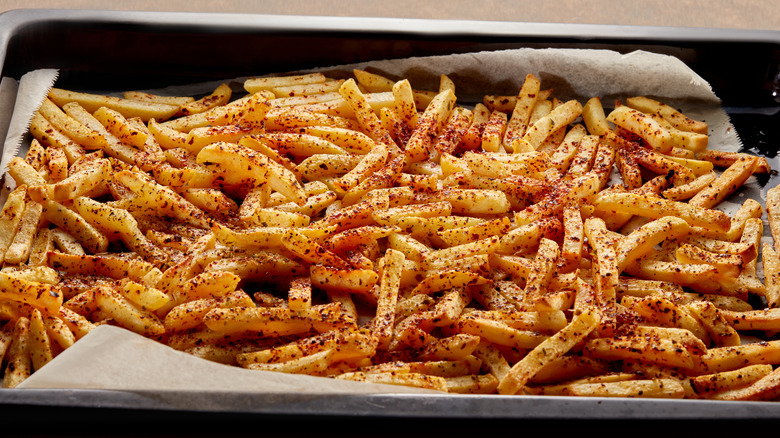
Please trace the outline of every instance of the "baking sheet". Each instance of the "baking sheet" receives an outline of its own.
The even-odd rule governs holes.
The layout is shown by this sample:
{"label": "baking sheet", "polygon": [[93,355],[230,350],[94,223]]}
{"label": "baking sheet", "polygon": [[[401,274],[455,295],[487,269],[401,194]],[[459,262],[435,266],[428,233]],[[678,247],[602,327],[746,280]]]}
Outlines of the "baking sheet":
{"label": "baking sheet", "polygon": [[[127,390],[96,390],[92,388],[67,392],[77,395],[75,405],[98,407],[100,403],[88,397],[100,394],[103,401],[113,399],[116,407],[143,408],[147,407],[199,411],[267,412],[281,414],[308,412],[329,415],[367,415],[457,417],[467,416],[477,418],[653,418],[700,418],[706,412],[732,419],[757,418],[777,418],[780,414],[780,408],[772,403],[728,403],[718,402],[645,400],[571,399],[563,397],[542,397],[461,396],[443,395],[407,396],[372,394],[322,398],[299,394],[284,393],[278,398],[239,391],[227,393],[217,391],[187,390],[172,387],[162,391],[130,391],[141,397],[127,397]],[[34,390],[0,391],[0,400],[12,400],[16,403],[35,400],[39,403],[46,398],[42,394],[54,395],[48,399],[52,401],[63,395],[63,391]],[[580,89],[566,80],[557,91]],[[502,82],[507,94],[511,94],[520,86]],[[381,63],[370,63],[374,67],[393,74],[393,70]],[[700,96],[704,108],[715,102],[706,96]],[[698,82],[698,74],[686,79],[706,88],[706,83]],[[542,75],[543,85],[555,79],[555,75]],[[506,79],[516,81],[525,76],[523,72]],[[731,140],[723,143],[739,148],[739,143]],[[722,134],[733,134],[727,128]],[[432,71],[437,74],[446,70]],[[721,109],[719,117],[725,116]],[[24,396],[25,391],[31,396]]]}

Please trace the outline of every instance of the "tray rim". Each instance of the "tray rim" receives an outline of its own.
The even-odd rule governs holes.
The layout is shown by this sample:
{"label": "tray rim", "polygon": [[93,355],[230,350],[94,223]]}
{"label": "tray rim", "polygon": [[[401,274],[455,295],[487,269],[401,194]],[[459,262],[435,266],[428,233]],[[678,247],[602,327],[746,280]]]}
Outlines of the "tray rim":
{"label": "tray rim", "polygon": [[93,9],[76,10],[58,9],[14,9],[0,13],[0,73],[3,69],[9,42],[13,35],[25,26],[50,22],[91,22],[116,25],[151,26],[167,25],[169,29],[193,27],[214,30],[243,30],[287,32],[359,32],[369,34],[402,34],[435,37],[532,38],[567,39],[583,43],[604,40],[676,44],[687,42],[703,42],[758,43],[780,44],[780,31],[755,29],[587,24],[425,19],[413,18],[353,17],[187,12],[118,11]]}
{"label": "tray rim", "polygon": [[[645,419],[701,419],[702,415],[727,420],[780,420],[780,403],[764,402],[736,402],[701,400],[634,399],[585,398],[553,396],[508,396],[375,394],[337,395],[277,394],[284,403],[270,403],[267,393],[201,393],[178,391],[137,392],[129,391],[77,389],[0,389],[0,405],[94,408],[181,410],[199,412],[223,412],[214,399],[245,399],[243,410],[224,411],[268,415],[291,414],[394,417],[447,418],[458,417],[456,407],[474,407],[477,401],[482,404],[479,410],[471,410],[469,418],[540,419],[606,420]],[[619,25],[420,19],[373,17],[346,17],[223,13],[40,9],[16,9],[0,13],[0,74],[5,66],[8,45],[12,37],[26,26],[44,23],[75,23],[80,22],[135,26],[167,26],[171,29],[219,29],[225,31],[315,32],[352,32],[389,35],[398,34],[434,37],[561,38],[586,44],[601,41],[662,43],[671,45],[692,42],[715,43],[780,44],[780,31],[748,29]],[[198,409],[187,408],[193,395],[211,402]],[[325,397],[330,403],[321,403]]]}
{"label": "tray rim", "polygon": [[299,415],[327,417],[352,417],[440,419],[472,418],[476,420],[547,420],[552,419],[577,421],[590,420],[699,420],[707,418],[729,421],[752,420],[780,420],[780,403],[683,399],[641,398],[632,399],[596,397],[471,395],[449,394],[420,395],[414,394],[313,394],[212,391],[134,391],[103,389],[1,389],[0,394],[0,406],[101,409],[116,409],[132,411],[149,410],[211,414],[227,413],[256,416]]}

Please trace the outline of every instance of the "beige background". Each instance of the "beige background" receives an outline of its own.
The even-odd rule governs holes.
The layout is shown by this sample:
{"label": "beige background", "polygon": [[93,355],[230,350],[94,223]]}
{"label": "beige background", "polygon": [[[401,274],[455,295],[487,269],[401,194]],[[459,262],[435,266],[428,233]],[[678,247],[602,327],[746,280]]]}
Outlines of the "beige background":
{"label": "beige background", "polygon": [[0,13],[10,9],[33,8],[107,9],[116,10],[173,11],[333,16],[355,16],[409,18],[488,20],[525,22],[606,24],[758,29],[765,30],[780,30],[780,5],[774,0],[558,0],[551,1],[539,0],[383,0],[320,0],[316,1],[294,0],[256,0],[252,1],[230,0],[136,0],[110,1],[104,0],[1,0]]}

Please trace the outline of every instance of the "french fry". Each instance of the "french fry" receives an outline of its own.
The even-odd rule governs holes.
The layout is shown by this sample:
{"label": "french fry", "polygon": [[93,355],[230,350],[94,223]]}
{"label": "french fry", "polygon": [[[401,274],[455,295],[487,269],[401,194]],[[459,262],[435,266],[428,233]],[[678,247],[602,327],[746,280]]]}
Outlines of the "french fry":
{"label": "french fry", "polygon": [[580,396],[617,397],[637,397],[660,398],[683,398],[685,393],[684,387],[679,380],[673,379],[654,379],[652,380],[631,380],[619,382],[597,383],[582,383],[569,385],[566,389],[566,394]]}
{"label": "french fry", "polygon": [[57,88],[53,88],[49,93],[49,99],[56,104],[61,107],[70,102],[75,102],[90,112],[95,112],[101,107],[105,107],[118,112],[127,118],[134,117],[140,117],[142,120],[147,121],[152,118],[162,121],[171,118],[178,110],[179,106],[164,104],[143,102],[139,101],[86,93],[80,93]]}
{"label": "french fry", "polygon": [[180,105],[189,103],[195,100],[193,97],[187,96],[167,96],[143,92],[137,91],[127,91],[123,93],[123,97],[126,99],[143,101],[173,105]]}
{"label": "french fry", "polygon": [[36,202],[27,202],[20,216],[18,228],[6,250],[4,259],[6,263],[15,264],[26,262],[29,257],[35,235],[42,217],[43,208],[42,205]]}
{"label": "french fry", "polygon": [[30,319],[22,317],[16,320],[10,349],[9,348],[7,363],[2,384],[3,388],[14,388],[21,383],[32,374],[32,364],[30,356]]}
{"label": "french fry", "polygon": [[416,127],[411,136],[406,146],[405,155],[410,161],[417,162],[421,161],[427,158],[431,151],[431,138],[437,135],[446,122],[455,104],[455,94],[448,89],[441,92],[432,100],[418,120]]}
{"label": "french fry", "polygon": [[514,138],[522,138],[529,125],[532,111],[539,97],[541,81],[533,75],[528,74],[517,96],[516,101],[506,127],[503,139],[504,146],[512,149]]}
{"label": "french fry", "polygon": [[704,134],[708,132],[708,127],[706,123],[693,120],[676,110],[670,106],[644,96],[630,97],[626,100],[626,104],[630,107],[646,113],[656,113],[660,115],[666,120],[670,122],[674,127],[683,131],[689,131]]}
{"label": "french fry", "polygon": [[681,219],[672,216],[668,216],[651,222],[639,228],[623,238],[617,243],[615,247],[617,268],[620,273],[631,263],[646,254],[656,245],[665,240],[674,240],[686,236],[689,232],[689,228],[688,223]]}
{"label": "french fry", "polygon": [[312,74],[295,75],[287,76],[265,77],[249,78],[244,83],[244,88],[250,93],[255,93],[264,90],[270,90],[274,88],[285,86],[320,83],[325,82],[327,78],[322,73],[314,73]]}
{"label": "french fry", "polygon": [[471,354],[480,342],[480,338],[476,336],[460,334],[456,334],[436,341],[426,345],[420,354],[420,358],[426,360],[444,362],[443,365],[447,368],[438,373],[437,370],[426,371],[430,374],[435,373],[445,377],[466,374],[476,374],[479,370],[481,363],[477,360],[466,361],[470,359],[474,359]]}
{"label": "french fry", "polygon": [[582,138],[587,134],[587,130],[583,124],[575,124],[566,134],[562,142],[551,155],[551,163],[562,173],[568,169],[573,159]]}
{"label": "french fry", "polygon": [[177,115],[188,115],[202,113],[219,106],[227,104],[232,94],[232,91],[228,85],[223,83],[218,86],[212,93],[198,100],[181,104],[179,104]]}
{"label": "french fry", "polygon": [[93,112],[93,116],[105,126],[108,131],[123,142],[131,145],[142,150],[146,142],[147,138],[146,132],[138,129],[134,126],[119,112],[106,107],[101,107]]}
{"label": "french fry", "polygon": [[55,127],[38,112],[33,115],[30,125],[30,130],[35,139],[43,145],[47,147],[46,154],[50,156],[57,154],[66,160],[66,164],[75,162],[76,160],[84,155],[85,151],[83,147],[73,141],[66,135]]}
{"label": "french fry", "polygon": [[629,152],[637,163],[641,166],[655,173],[663,175],[671,175],[672,182],[676,185],[687,184],[695,179],[696,173],[688,167],[660,153],[650,150],[638,147],[632,147]]}
{"label": "french fry", "polygon": [[752,365],[741,369],[718,373],[701,375],[691,378],[691,384],[697,394],[703,397],[725,391],[741,388],[747,386],[768,375],[772,370],[771,365]]}
{"label": "french fry", "polygon": [[746,157],[739,160],[734,163],[706,188],[696,194],[689,202],[691,205],[703,207],[707,208],[711,208],[719,204],[739,186],[741,186],[748,177],[753,174],[757,161],[755,157]]}
{"label": "french fry", "polygon": [[15,157],[8,163],[8,171],[18,186],[22,186],[22,185],[30,187],[45,184],[47,182],[40,173],[23,159],[19,157]]}
{"label": "french fry", "polygon": [[400,283],[400,274],[404,258],[403,253],[388,248],[382,260],[383,264],[376,314],[372,321],[372,342],[377,346],[376,349],[386,349],[389,345],[392,335],[393,324],[395,317],[395,310],[398,298]]}
{"label": "french fry", "polygon": [[68,254],[57,252],[48,252],[47,257],[47,266],[71,274],[88,275],[92,274],[109,277],[118,280],[124,278],[146,285],[157,280],[161,271],[151,263],[138,259],[132,259],[109,255],[88,255]]}
{"label": "french fry", "polygon": [[[491,113],[484,127],[481,138],[480,144],[483,151],[490,152],[499,152],[501,145],[501,141],[505,134],[508,119],[506,113],[494,110]],[[512,147],[513,151],[515,147],[513,143]],[[518,141],[518,145],[522,144]]]}
{"label": "french fry", "polygon": [[605,134],[611,130],[607,120],[603,106],[599,97],[592,97],[587,101],[583,107],[582,115],[583,121],[587,129],[590,134],[600,136]]}
{"label": "french fry", "polygon": [[584,245],[584,237],[583,220],[579,210],[572,208],[564,208],[563,213],[563,221],[564,235],[561,247],[560,260],[564,270],[567,271],[572,269],[578,265],[581,257]]}
{"label": "french fry", "polygon": [[729,324],[722,311],[711,302],[705,301],[699,301],[684,305],[685,310],[699,320],[706,330],[714,345],[719,346],[735,346],[741,344],[741,339],[734,326]]}
{"label": "french fry", "polygon": [[111,168],[109,161],[105,159],[99,159],[92,163],[92,165],[81,171],[73,173],[68,177],[53,184],[45,184],[31,187],[28,193],[33,200],[40,203],[48,199],[58,202],[63,202],[74,199],[80,196],[99,197],[108,193],[107,181],[110,180]]}
{"label": "french fry", "polygon": [[346,380],[405,386],[409,386],[446,392],[447,390],[447,382],[445,378],[417,373],[384,373],[380,372],[376,373],[355,372],[351,373],[344,373],[335,378]]}
{"label": "french fry", "polygon": [[63,321],[74,334],[75,338],[79,339],[84,336],[97,326],[81,315],[65,307],[61,307],[59,311],[59,315]]}
{"label": "french fry", "polygon": [[282,245],[303,260],[310,264],[314,265],[318,264],[343,269],[348,269],[349,265],[341,258],[337,255],[326,249],[318,243],[295,229],[291,229],[285,233],[282,239]]}
{"label": "french fry", "polygon": [[717,178],[717,174],[714,172],[710,172],[705,174],[686,184],[667,189],[662,193],[665,198],[677,201],[690,199],[710,185]]}
{"label": "french fry", "polygon": [[454,271],[441,271],[443,272],[432,273],[424,279],[414,288],[410,294],[412,296],[419,294],[423,294],[430,295],[436,292],[473,285],[486,284],[487,280],[472,272]]}
{"label": "french fry", "polygon": [[502,394],[517,394],[537,372],[547,363],[559,358],[568,351],[577,343],[588,335],[596,326],[599,322],[601,317],[595,309],[590,309],[575,316],[571,323],[554,335],[537,346],[519,362],[514,365],[506,376],[499,381],[498,392]]}
{"label": "french fry", "polygon": [[749,365],[768,364],[776,364],[780,358],[780,344],[776,341],[769,341],[760,343],[752,343],[736,346],[710,348],[701,358],[703,366],[706,371],[711,373],[735,370]]}
{"label": "french fry", "polygon": [[621,304],[626,307],[643,316],[648,322],[665,327],[675,327],[689,331],[706,344],[710,341],[707,332],[698,319],[692,316],[682,308],[669,300],[661,297],[650,297],[638,298],[627,296],[621,300]]}
{"label": "french fry", "polygon": [[114,178],[146,201],[146,208],[151,208],[156,209],[157,214],[169,214],[195,226],[203,228],[210,228],[210,220],[206,218],[204,212],[193,205],[171,189],[133,171],[124,170],[114,174]]}
{"label": "french fry", "polygon": [[253,250],[254,254],[247,256],[239,256],[214,260],[209,263],[203,268],[204,272],[219,271],[231,273],[246,281],[254,281],[268,279],[269,274],[274,278],[285,279],[303,274],[307,271],[304,266],[288,257],[272,251]]}
{"label": "french fry", "polygon": [[412,88],[408,80],[404,79],[393,84],[392,89],[396,107],[396,111],[402,121],[410,132],[416,127],[419,119],[419,116],[416,107]]}
{"label": "french fry", "polygon": [[463,376],[448,378],[446,380],[447,392],[451,393],[468,394],[487,394],[494,393],[498,384],[498,380],[491,375],[472,375],[468,376]]}
{"label": "french fry", "polygon": [[391,150],[395,150],[397,146],[388,133],[384,128],[373,110],[369,105],[364,95],[358,88],[354,80],[351,79],[344,82],[339,89],[339,93],[349,104],[355,113],[357,119],[364,131],[376,142],[384,144]]}
{"label": "french fry", "polygon": [[742,268],[743,258],[737,255],[723,254],[718,254],[684,243],[679,246],[675,252],[677,260],[683,263],[697,263],[715,266],[726,275],[736,276]]}
{"label": "french fry", "polygon": [[369,192],[373,190],[393,187],[401,176],[404,160],[401,156],[393,158],[381,169],[370,176],[348,191],[343,195],[342,204],[346,206],[351,205],[359,201]]}
{"label": "french fry", "polygon": [[635,110],[627,106],[619,106],[609,113],[607,120],[622,128],[627,130],[640,137],[654,150],[664,154],[670,152],[673,146],[673,141],[670,133],[648,115],[640,111]]}
{"label": "french fry", "polygon": [[522,138],[529,143],[535,149],[550,135],[556,130],[566,126],[574,121],[582,112],[582,106],[577,100],[571,100],[556,108],[549,114],[543,117],[531,126],[530,126]]}
{"label": "french fry", "polygon": [[532,300],[534,303],[534,307],[540,310],[553,310],[544,303],[544,298],[549,295],[548,289],[552,279],[555,269],[560,250],[556,242],[546,238],[541,238],[538,249],[534,259],[534,264],[527,278],[524,291],[527,300]]}
{"label": "french fry", "polygon": [[715,398],[723,400],[771,400],[775,399],[780,391],[778,377],[778,373],[775,371],[774,371],[754,382],[747,387],[733,390],[725,391],[716,395]]}
{"label": "french fry", "polygon": [[598,196],[594,202],[596,211],[615,211],[626,212],[654,219],[658,219],[664,216],[675,216],[683,219],[690,225],[715,230],[728,231],[732,222],[725,213],[700,206],[673,201],[665,200],[660,198],[629,193],[610,193]]}
{"label": "french fry", "polygon": [[538,332],[527,330],[517,329],[504,322],[492,319],[482,318],[470,315],[466,315],[458,320],[456,324],[456,328],[460,333],[473,335],[497,345],[509,347],[513,349],[531,349],[536,347],[550,337]]}
{"label": "french fry", "polygon": [[378,275],[373,269],[341,269],[328,266],[318,265],[313,265],[310,269],[310,274],[312,283],[319,288],[329,291],[339,291],[366,295],[370,295],[374,286],[378,283],[379,279]]}
{"label": "french fry", "polygon": [[29,353],[33,369],[37,370],[41,368],[53,359],[54,355],[52,348],[51,341],[45,327],[43,317],[41,313],[38,309],[34,309],[30,318],[29,329],[29,342],[28,347],[31,353]]}
{"label": "french fry", "polygon": [[471,111],[461,107],[453,109],[448,118],[439,135],[432,145],[434,151],[439,154],[454,152],[460,143],[463,136],[470,125],[473,115]]}
{"label": "french fry", "polygon": [[584,233],[595,253],[597,262],[595,267],[594,278],[595,288],[599,295],[602,304],[608,305],[614,302],[616,295],[615,289],[620,271],[620,260],[618,257],[615,246],[611,244],[607,232],[606,225],[603,220],[596,218],[588,218],[584,223]]}
{"label": "french fry", "polygon": [[308,84],[288,85],[271,88],[271,90],[275,96],[279,98],[305,95],[320,94],[332,92],[336,92],[344,80],[326,80],[325,82]]}
{"label": "french fry", "polygon": [[318,376],[325,375],[328,369],[333,363],[334,350],[326,350],[284,362],[270,364],[250,363],[245,366],[249,369],[281,372],[295,374],[305,374]]}
{"label": "french fry", "polygon": [[163,251],[154,245],[140,230],[135,219],[126,211],[103,204],[86,197],[79,197],[74,202],[75,207],[81,216],[105,235],[113,237],[121,241],[131,249],[141,254],[150,261],[159,263],[167,258]]}
{"label": "french fry", "polygon": [[479,255],[488,255],[498,250],[500,243],[499,236],[493,236],[487,238],[459,245],[430,252],[427,257],[420,262],[421,267],[426,268],[460,257],[469,257]]}
{"label": "french fry", "polygon": [[76,142],[89,149],[102,149],[108,145],[106,138],[99,133],[82,124],[68,115],[50,99],[46,98],[40,106],[39,111],[51,124],[64,133]]}
{"label": "french fry", "polygon": [[26,303],[44,310],[50,313],[56,313],[63,301],[63,296],[56,285],[51,285],[23,279],[15,277],[4,272],[0,272],[0,297],[7,299]]}
{"label": "french fry", "polygon": [[0,214],[0,253],[4,257],[5,253],[12,242],[20,226],[25,208],[25,200],[27,189],[27,185],[20,185],[9,194],[5,204]]}
{"label": "french fry", "polygon": [[339,328],[354,327],[356,322],[344,313],[340,304],[336,303],[332,303],[320,306],[314,306],[307,312],[297,311],[284,307],[256,308],[251,307],[217,308],[210,310],[204,317],[204,322],[209,329],[213,331],[227,334],[248,331],[258,332],[267,335],[282,336],[286,335],[307,333],[313,329],[319,332],[324,332]]}
{"label": "french fry", "polygon": [[629,336],[627,337],[599,338],[587,341],[584,347],[583,354],[587,357],[606,360],[626,360],[631,359],[671,367],[676,367],[684,369],[691,369],[695,367],[696,363],[692,354],[689,350],[675,340],[657,337],[653,338],[640,336]]}
{"label": "french fry", "polygon": [[537,246],[542,237],[546,237],[551,239],[558,234],[562,226],[560,222],[557,218],[545,218],[518,227],[501,237],[498,252],[507,254],[520,253],[524,253],[529,251]]}
{"label": "french fry", "polygon": [[570,181],[565,181],[553,191],[549,193],[541,200],[537,203],[530,206],[521,211],[515,213],[515,223],[519,226],[553,215],[557,215],[561,211],[565,205],[572,203],[577,203],[592,196],[598,191],[600,184],[599,177],[588,174]]}
{"label": "french fry", "polygon": [[375,142],[368,136],[362,132],[339,127],[321,126],[311,126],[300,128],[296,130],[299,133],[318,137],[328,141],[348,152],[361,155],[370,152],[375,146]]}
{"label": "french fry", "polygon": [[236,291],[220,297],[203,298],[186,302],[173,307],[165,316],[163,320],[163,324],[167,332],[178,332],[199,327],[203,322],[203,318],[211,309],[219,307],[223,308],[238,307],[246,307],[251,306],[254,302],[247,294],[242,291]]}
{"label": "french fry", "polygon": [[765,297],[767,302],[767,306],[771,308],[777,308],[780,303],[780,258],[775,250],[771,245],[762,244],[762,263],[766,288]]}
{"label": "french fry", "polygon": [[59,346],[63,350],[67,349],[75,343],[76,337],[64,320],[57,315],[43,315],[43,321],[47,334],[53,342]]}
{"label": "french fry", "polygon": [[586,174],[591,168],[594,161],[596,152],[599,145],[599,138],[594,135],[585,135],[579,142],[576,153],[575,153],[566,173],[567,178],[572,179]]}
{"label": "french fry", "polygon": [[49,251],[53,251],[55,248],[55,244],[51,230],[47,228],[39,229],[30,247],[30,253],[27,262],[29,266],[40,266],[46,263],[46,255]]}
{"label": "french fry", "polygon": [[695,153],[695,158],[712,163],[714,167],[724,168],[728,168],[741,158],[755,158],[757,161],[756,165],[754,169],[754,173],[759,174],[766,174],[771,171],[771,167],[765,157],[755,156],[745,153],[733,152],[729,152],[711,149],[705,149]]}
{"label": "french fry", "polygon": [[117,292],[108,287],[99,287],[95,294],[96,303],[99,309],[105,312],[121,325],[126,328],[137,333],[147,336],[157,336],[163,334],[165,330],[164,326],[160,320],[152,313],[140,309],[124,298]]}
{"label": "french fry", "polygon": [[388,160],[389,152],[387,147],[383,144],[379,144],[374,149],[363,157],[363,159],[344,175],[335,183],[341,190],[346,191],[358,185],[360,181],[382,168]]}
{"label": "french fry", "polygon": [[545,116],[549,114],[552,110],[554,106],[558,106],[561,102],[554,103],[551,99],[539,99],[534,105],[530,115],[529,122],[532,125],[540,119]]}

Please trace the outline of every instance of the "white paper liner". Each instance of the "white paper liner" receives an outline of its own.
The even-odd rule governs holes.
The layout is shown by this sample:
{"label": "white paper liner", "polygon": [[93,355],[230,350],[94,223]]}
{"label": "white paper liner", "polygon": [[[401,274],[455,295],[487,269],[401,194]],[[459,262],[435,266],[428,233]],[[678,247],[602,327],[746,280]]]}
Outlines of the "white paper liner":
{"label": "white paper liner", "polygon": [[[4,140],[2,152],[0,159],[0,173],[5,173],[10,160],[19,154],[23,140],[28,131],[33,114],[38,109],[56,80],[58,73],[56,69],[43,69],[30,72],[22,76],[17,84],[11,78],[3,78],[1,85],[5,87],[0,89],[0,113],[12,107],[11,117],[7,124],[0,120],[0,126],[8,126],[5,135],[0,135],[0,139]],[[13,178],[6,178],[6,184],[13,185]]]}
{"label": "white paper liner", "polygon": [[105,325],[97,328],[81,339],[19,385],[18,388],[79,389],[102,389],[144,391],[222,391],[278,393],[327,394],[362,393],[403,393],[430,394],[434,391],[406,387],[365,383],[282,373],[252,370],[211,362],[174,349],[121,328]]}

